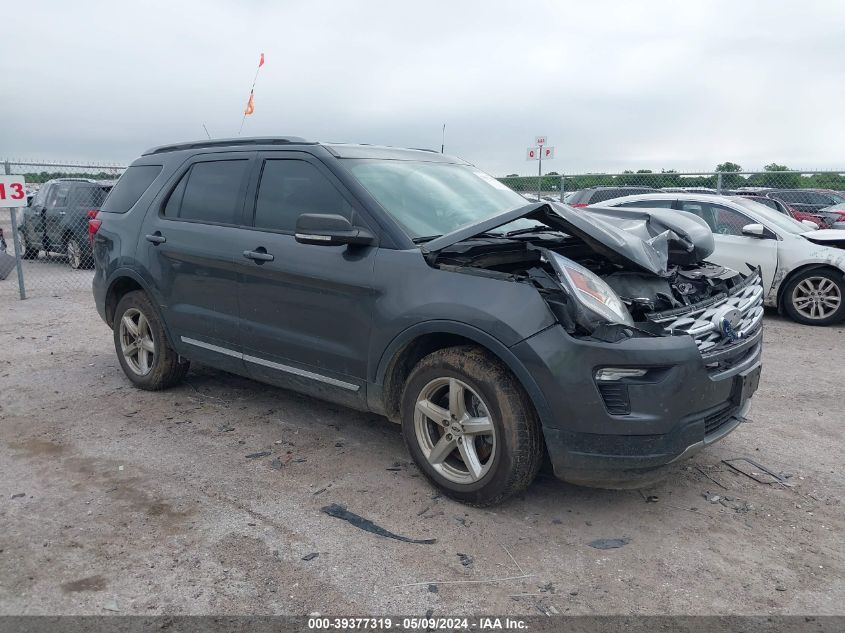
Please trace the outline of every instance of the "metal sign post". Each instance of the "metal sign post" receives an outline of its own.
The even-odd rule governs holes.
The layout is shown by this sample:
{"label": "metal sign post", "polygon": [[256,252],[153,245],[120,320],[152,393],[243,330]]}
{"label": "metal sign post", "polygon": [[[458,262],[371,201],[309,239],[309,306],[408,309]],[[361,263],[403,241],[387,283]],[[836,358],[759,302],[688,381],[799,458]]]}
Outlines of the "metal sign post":
{"label": "metal sign post", "polygon": [[25,299],[26,295],[22,263],[21,242],[18,231],[19,219],[17,215],[17,208],[26,206],[27,202],[24,176],[9,175],[9,164],[5,163],[6,175],[0,176],[0,206],[8,207],[10,212],[13,240],[14,246],[20,298]]}
{"label": "metal sign post", "polygon": [[527,160],[538,160],[538,173],[537,196],[539,202],[541,198],[542,188],[542,164],[543,158],[550,159],[554,158],[554,146],[546,146],[546,136],[536,136],[535,141],[536,147],[527,149]]}

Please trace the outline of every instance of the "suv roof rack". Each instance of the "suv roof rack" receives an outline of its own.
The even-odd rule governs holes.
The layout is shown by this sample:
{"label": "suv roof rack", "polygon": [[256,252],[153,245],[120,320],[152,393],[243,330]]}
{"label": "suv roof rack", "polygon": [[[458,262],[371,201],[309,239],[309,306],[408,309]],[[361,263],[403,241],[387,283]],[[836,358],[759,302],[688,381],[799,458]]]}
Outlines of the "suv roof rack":
{"label": "suv roof rack", "polygon": [[218,147],[260,145],[308,144],[315,144],[317,143],[307,141],[303,138],[294,136],[285,136],[283,137],[260,137],[238,138],[228,138],[200,141],[195,141],[165,145],[147,149],[142,155],[148,155],[164,153],[188,149],[200,149]]}

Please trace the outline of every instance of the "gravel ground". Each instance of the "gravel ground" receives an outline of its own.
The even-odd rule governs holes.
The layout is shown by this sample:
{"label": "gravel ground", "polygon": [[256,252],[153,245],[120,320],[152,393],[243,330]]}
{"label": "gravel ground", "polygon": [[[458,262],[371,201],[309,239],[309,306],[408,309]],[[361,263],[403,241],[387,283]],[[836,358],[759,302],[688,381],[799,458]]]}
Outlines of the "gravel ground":
{"label": "gravel ground", "polygon": [[[668,481],[643,491],[602,491],[571,486],[543,476],[522,496],[489,511],[468,508],[438,496],[410,463],[398,428],[380,417],[348,410],[203,367],[194,367],[185,384],[164,393],[147,393],[132,388],[119,370],[109,331],[96,315],[90,294],[79,291],[56,298],[41,296],[22,302],[3,296],[0,304],[0,614],[306,614],[541,614],[844,614],[845,532],[842,416],[844,327],[809,329],[768,314],[763,378],[749,423],[680,467]],[[412,544],[376,536],[320,511],[331,502],[341,504],[392,532],[437,543]],[[729,469],[720,460],[747,456],[788,477],[789,486],[762,484]],[[624,539],[623,547],[601,551],[588,545],[597,539]],[[246,458],[266,450],[270,456]]]}

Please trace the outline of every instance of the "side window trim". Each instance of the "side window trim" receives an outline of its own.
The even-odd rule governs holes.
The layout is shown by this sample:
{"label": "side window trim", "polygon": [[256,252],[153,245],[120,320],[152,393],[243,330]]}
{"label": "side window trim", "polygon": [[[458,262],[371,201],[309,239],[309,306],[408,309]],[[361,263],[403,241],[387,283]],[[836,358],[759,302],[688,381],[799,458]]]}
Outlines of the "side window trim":
{"label": "side window trim", "polygon": [[[161,220],[217,226],[244,228],[244,211],[246,196],[255,164],[256,152],[225,152],[219,153],[199,154],[189,158],[183,163],[163,188],[164,193],[155,204],[157,217]],[[195,164],[209,162],[235,161],[237,160],[246,160],[248,164],[238,190],[239,205],[234,214],[234,219],[241,221],[234,223],[223,223],[204,220],[165,216],[165,209],[171,197],[184,179],[189,178]],[[184,196],[184,188],[181,195]]]}

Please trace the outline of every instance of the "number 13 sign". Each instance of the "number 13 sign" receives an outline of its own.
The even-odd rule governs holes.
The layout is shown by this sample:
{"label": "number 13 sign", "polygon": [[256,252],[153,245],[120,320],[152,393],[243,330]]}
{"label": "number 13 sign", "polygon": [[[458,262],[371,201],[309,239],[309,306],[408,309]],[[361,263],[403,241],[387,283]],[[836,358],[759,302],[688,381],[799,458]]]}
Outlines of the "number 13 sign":
{"label": "number 13 sign", "polygon": [[24,177],[17,175],[0,175],[0,207],[23,207],[27,206],[27,200]]}

